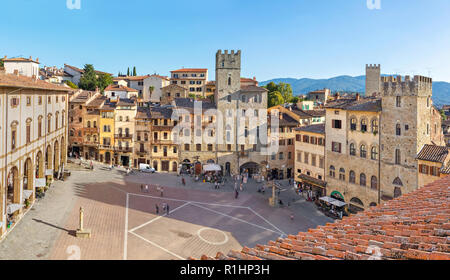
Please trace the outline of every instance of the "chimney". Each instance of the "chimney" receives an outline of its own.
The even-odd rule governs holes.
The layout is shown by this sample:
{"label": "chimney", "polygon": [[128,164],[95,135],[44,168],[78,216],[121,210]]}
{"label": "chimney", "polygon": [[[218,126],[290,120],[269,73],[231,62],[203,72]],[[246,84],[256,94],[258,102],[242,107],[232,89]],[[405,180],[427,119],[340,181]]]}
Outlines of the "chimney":
{"label": "chimney", "polygon": [[39,58],[36,58],[36,62],[39,62]]}
{"label": "chimney", "polygon": [[335,100],[339,100],[340,99],[340,95],[338,91],[335,95]]}
{"label": "chimney", "polygon": [[360,98],[360,94],[358,92],[356,95],[356,101],[358,101],[362,98]]}

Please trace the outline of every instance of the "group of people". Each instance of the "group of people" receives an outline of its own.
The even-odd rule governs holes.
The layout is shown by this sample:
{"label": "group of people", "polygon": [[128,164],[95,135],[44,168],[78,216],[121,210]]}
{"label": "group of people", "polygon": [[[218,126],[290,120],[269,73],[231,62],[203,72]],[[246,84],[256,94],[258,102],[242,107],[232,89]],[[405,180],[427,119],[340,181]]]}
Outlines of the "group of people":
{"label": "group of people", "polygon": [[[142,185],[142,183],[140,187],[141,191],[141,192],[148,193],[149,193],[149,186],[147,185]],[[161,186],[156,186],[156,191],[159,192],[161,197],[165,196],[164,195],[164,188]]]}
{"label": "group of people", "polygon": [[[165,211],[166,215],[169,215],[170,214],[170,210],[169,210],[170,208],[168,204],[167,203],[163,203],[162,205],[162,209],[164,213]],[[158,204],[155,204],[156,213],[158,216],[159,212],[159,208]]]}

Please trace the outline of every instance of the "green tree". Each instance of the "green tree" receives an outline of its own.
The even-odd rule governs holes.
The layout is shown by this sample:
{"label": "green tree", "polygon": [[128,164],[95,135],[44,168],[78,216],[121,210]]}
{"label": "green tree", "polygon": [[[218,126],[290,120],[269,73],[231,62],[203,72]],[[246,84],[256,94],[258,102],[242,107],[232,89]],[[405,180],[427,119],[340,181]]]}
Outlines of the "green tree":
{"label": "green tree", "polygon": [[0,59],[0,67],[4,67],[4,64],[3,59]]}
{"label": "green tree", "polygon": [[76,85],[72,82],[68,80],[64,81],[64,83],[68,85],[70,88],[74,89],[78,89],[78,86]]}
{"label": "green tree", "polygon": [[107,74],[100,74],[98,77],[97,81],[97,85],[98,85],[100,91],[103,92],[106,87],[112,84],[113,84],[113,79],[111,75]]}
{"label": "green tree", "polygon": [[301,100],[300,99],[298,96],[295,96],[288,102],[296,104],[297,103]]}
{"label": "green tree", "polygon": [[133,70],[133,76],[137,76],[136,68],[134,65]]}
{"label": "green tree", "polygon": [[274,82],[270,82],[270,83],[265,86],[265,87],[268,91],[269,93],[271,92],[278,91],[278,87],[277,86]]}
{"label": "green tree", "polygon": [[84,72],[81,78],[78,86],[82,89],[84,90],[95,91],[98,85],[96,73],[93,65],[91,64],[86,64],[84,68]]}
{"label": "green tree", "polygon": [[286,103],[291,102],[291,101],[293,97],[293,93],[291,85],[286,83],[280,82],[278,85],[278,90],[281,94],[283,98],[285,104]]}
{"label": "green tree", "polygon": [[282,94],[278,91],[273,91],[275,92],[270,92],[268,95],[268,106],[269,108],[275,106],[280,105],[284,103],[284,100]]}
{"label": "green tree", "polygon": [[127,72],[127,76],[130,76],[130,68],[128,66]]}

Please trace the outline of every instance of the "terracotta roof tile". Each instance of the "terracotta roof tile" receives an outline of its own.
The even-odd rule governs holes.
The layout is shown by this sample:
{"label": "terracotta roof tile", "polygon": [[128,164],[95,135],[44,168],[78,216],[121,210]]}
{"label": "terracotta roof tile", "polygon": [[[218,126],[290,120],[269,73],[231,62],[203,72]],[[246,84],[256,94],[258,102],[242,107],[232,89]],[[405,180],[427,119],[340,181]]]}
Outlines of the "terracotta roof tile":
{"label": "terracotta roof tile", "polygon": [[428,145],[424,145],[424,146],[417,156],[417,159],[427,161],[443,163],[449,154],[450,148],[444,146]]}
{"label": "terracotta roof tile", "polygon": [[34,79],[29,77],[11,74],[0,73],[0,87],[26,88],[35,89],[51,90],[60,91],[75,91],[69,87],[61,86],[57,85],[43,81],[38,79]]}

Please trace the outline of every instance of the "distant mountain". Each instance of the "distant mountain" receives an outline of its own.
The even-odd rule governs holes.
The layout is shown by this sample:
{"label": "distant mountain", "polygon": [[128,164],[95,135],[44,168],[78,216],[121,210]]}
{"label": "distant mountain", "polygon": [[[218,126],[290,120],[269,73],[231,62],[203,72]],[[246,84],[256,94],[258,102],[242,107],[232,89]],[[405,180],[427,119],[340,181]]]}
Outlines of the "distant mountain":
{"label": "distant mountain", "polygon": [[[364,94],[365,90],[365,76],[359,76],[355,77],[349,76],[340,76],[328,79],[312,79],[304,78],[300,79],[288,78],[281,78],[260,82],[261,87],[271,82],[277,83],[282,82],[291,84],[293,91],[295,95],[306,94],[311,91],[327,88],[331,89],[334,92],[338,91],[343,92],[358,92]],[[450,83],[444,82],[433,82],[433,100],[435,105],[439,107],[445,104],[450,104]]]}

